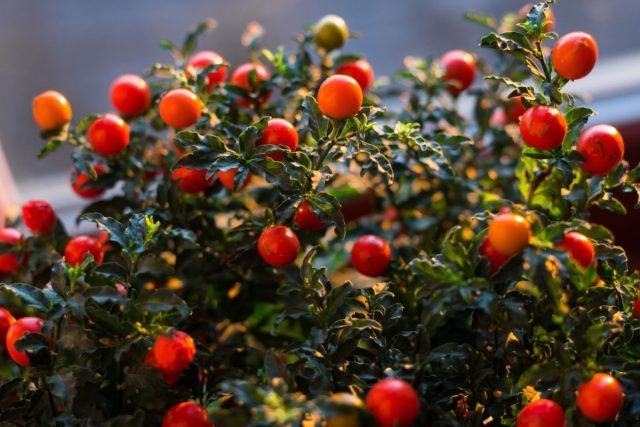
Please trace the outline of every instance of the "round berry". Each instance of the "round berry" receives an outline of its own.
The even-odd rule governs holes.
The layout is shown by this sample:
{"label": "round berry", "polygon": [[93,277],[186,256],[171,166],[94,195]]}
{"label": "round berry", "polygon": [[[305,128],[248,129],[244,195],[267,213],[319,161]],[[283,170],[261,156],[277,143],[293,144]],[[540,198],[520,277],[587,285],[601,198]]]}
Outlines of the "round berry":
{"label": "round berry", "polygon": [[139,76],[132,74],[126,74],[117,78],[112,84],[110,94],[112,104],[115,110],[125,116],[131,117],[143,114],[151,104],[152,94],[149,86],[145,80]]}
{"label": "round berry", "polygon": [[444,72],[443,77],[444,80],[450,82],[450,86],[446,89],[453,95],[457,95],[471,86],[475,80],[476,74],[476,59],[474,55],[468,52],[461,50],[452,50],[444,54],[440,62]]}
{"label": "round berry", "polygon": [[361,59],[354,61],[341,64],[335,73],[349,76],[355,79],[360,86],[363,92],[369,89],[373,85],[374,79],[374,72],[369,62],[363,59]]}
{"label": "round berry", "polygon": [[581,413],[587,418],[592,421],[600,423],[613,420],[621,409],[624,402],[624,392],[621,385],[613,376],[603,373],[596,373],[590,380],[580,385],[577,391],[577,405]]}
{"label": "round berry", "polygon": [[483,240],[480,249],[480,253],[489,261],[490,271],[494,273],[499,270],[501,266],[505,264],[511,257],[506,255],[504,255],[497,251],[491,244],[488,235]]}
{"label": "round berry", "polygon": [[196,194],[205,190],[212,184],[213,180],[212,178],[208,179],[206,177],[207,173],[207,169],[200,170],[183,167],[178,167],[173,171],[171,176],[173,181],[176,181],[182,191],[188,194]]}
{"label": "round berry", "polygon": [[[244,89],[249,93],[254,93],[259,89],[260,82],[268,80],[271,76],[269,72],[262,64],[256,63],[245,63],[236,68],[232,74],[230,79],[230,83]],[[237,104],[247,107],[251,107],[252,103],[250,99],[237,99]],[[259,103],[264,103],[270,98],[270,92],[261,95],[261,96],[258,100]]]}
{"label": "round berry", "polygon": [[47,201],[41,200],[30,200],[23,205],[22,210],[22,219],[26,227],[32,232],[36,234],[41,233],[45,234],[50,232],[55,224],[56,216],[52,206]]}
{"label": "round berry", "polygon": [[558,109],[548,106],[534,106],[526,111],[520,118],[520,130],[524,143],[529,146],[541,150],[551,150],[560,146],[564,140],[567,133],[567,123],[565,117]]}
{"label": "round berry", "polygon": [[208,415],[205,408],[193,402],[182,402],[170,408],[163,418],[162,423],[162,427],[214,427],[213,423],[208,420]]}
{"label": "round berry", "polygon": [[[298,145],[298,133],[294,126],[285,119],[277,118],[269,120],[263,131],[261,139],[255,145],[279,145],[286,146],[291,151],[295,151]],[[281,152],[268,153],[267,156],[277,161],[284,161],[285,154]]]}
{"label": "round berry", "polygon": [[503,213],[496,216],[491,222],[488,229],[488,234],[489,242],[494,249],[501,254],[510,257],[518,253],[528,246],[531,235],[531,230],[529,222],[522,216],[512,213]]}
{"label": "round berry", "polygon": [[264,261],[273,266],[282,267],[292,264],[295,260],[300,250],[300,244],[298,239],[294,232],[289,227],[283,226],[271,226],[262,232],[258,241],[258,250]]}
{"label": "round berry", "polygon": [[366,399],[366,404],[369,412],[375,417],[377,427],[407,427],[412,426],[418,414],[420,404],[418,396],[412,386],[403,380],[394,378],[388,378],[378,382],[368,393]]}
{"label": "round berry", "polygon": [[[105,189],[94,185],[94,182],[90,176],[75,169],[72,173],[72,188],[75,193],[81,197],[89,199],[97,197],[104,193]],[[96,164],[94,168],[98,177],[104,174],[107,170],[105,166],[101,164]]]}
{"label": "round berry", "polygon": [[565,427],[566,421],[564,413],[561,407],[553,401],[548,399],[538,399],[538,400],[528,403],[518,415],[516,422],[516,427]]}
{"label": "round berry", "polygon": [[66,245],[64,254],[66,262],[70,265],[75,267],[81,264],[86,254],[91,254],[96,263],[97,264],[101,264],[104,256],[104,249],[102,243],[92,237],[86,236],[79,236],[70,240]]}
{"label": "round berry", "polygon": [[224,59],[218,53],[211,51],[200,51],[192,56],[187,63],[187,74],[191,76],[194,72],[199,72],[211,65],[219,65],[219,67],[214,71],[209,72],[206,77],[207,91],[211,92],[215,86],[218,86],[226,80],[228,70],[228,66],[224,64]]}
{"label": "round berry", "polygon": [[351,262],[354,268],[362,274],[371,277],[376,277],[381,275],[388,269],[392,255],[390,245],[386,240],[374,235],[364,235],[357,239],[351,251]]}
{"label": "round berry", "polygon": [[575,80],[580,79],[586,76],[591,72],[595,65],[598,57],[598,47],[592,36],[583,32],[572,32],[561,37],[557,40],[553,48],[551,57],[553,65],[556,71],[560,76],[569,80]]}
{"label": "round berry", "polygon": [[14,361],[16,363],[22,366],[30,366],[30,361],[26,351],[21,352],[16,349],[15,344],[18,341],[27,333],[41,333],[44,320],[36,317],[25,317],[15,321],[8,329],[6,337],[6,347],[9,354]]}
{"label": "round berry", "polygon": [[326,116],[336,120],[340,120],[350,118],[356,115],[362,106],[363,100],[363,95],[361,87],[356,80],[349,76],[343,75],[333,75],[326,79],[321,85],[318,91],[317,101],[320,111]]}
{"label": "round berry", "polygon": [[37,125],[44,131],[49,131],[57,129],[65,125],[70,122],[72,115],[72,111],[71,106],[66,98],[61,93],[52,90],[48,90],[34,97],[32,104],[32,113]]}
{"label": "round berry", "polygon": [[187,89],[173,89],[166,93],[160,101],[159,108],[159,112],[162,119],[168,126],[179,129],[186,128],[195,125],[202,113],[202,102],[195,93]]}
{"label": "round berry", "polygon": [[577,263],[584,268],[586,268],[595,260],[595,250],[591,240],[582,234],[577,232],[569,232],[564,237],[563,241],[558,244],[559,247],[567,251],[572,259]]}
{"label": "round berry", "polygon": [[[13,273],[19,270],[21,266],[18,262],[19,254],[15,253],[0,254],[0,272],[5,273]],[[14,245],[18,245],[23,239],[22,233],[18,230],[13,228],[0,229],[0,243]]]}
{"label": "round berry", "polygon": [[118,154],[124,150],[129,143],[129,127],[125,121],[121,118],[112,114],[107,114],[93,121],[88,130],[88,139],[95,152],[103,156],[112,156]]}
{"label": "round berry", "polygon": [[349,30],[345,21],[342,17],[335,15],[326,15],[317,22],[314,27],[314,39],[316,46],[328,52],[341,48],[345,44],[349,37]]}
{"label": "round berry", "polygon": [[311,208],[308,202],[306,200],[301,203],[294,217],[294,221],[302,230],[317,231],[325,229],[325,224],[320,220],[315,212]]}
{"label": "round berry", "polygon": [[582,133],[577,143],[576,150],[586,159],[579,165],[583,170],[597,176],[602,176],[606,175],[618,166],[624,156],[625,148],[623,138],[615,127],[608,125],[598,125],[588,129]]}
{"label": "round berry", "polygon": [[10,327],[16,320],[10,312],[4,308],[0,307],[0,348],[4,347],[6,343],[6,339],[7,333]]}

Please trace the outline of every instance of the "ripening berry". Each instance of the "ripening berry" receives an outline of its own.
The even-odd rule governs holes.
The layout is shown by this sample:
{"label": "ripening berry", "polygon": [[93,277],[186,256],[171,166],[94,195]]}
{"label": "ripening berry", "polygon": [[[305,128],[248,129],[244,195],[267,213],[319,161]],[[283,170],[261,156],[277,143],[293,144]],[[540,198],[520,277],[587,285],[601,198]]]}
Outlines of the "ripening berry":
{"label": "ripening berry", "polygon": [[294,232],[289,227],[283,226],[271,226],[263,231],[258,240],[258,250],[264,261],[273,266],[282,267],[292,264],[295,260],[300,250],[300,244],[298,239]]}
{"label": "ripening berry", "polygon": [[407,427],[412,426],[418,414],[420,404],[418,396],[412,386],[403,380],[395,378],[388,378],[380,381],[371,388],[366,398],[366,404],[369,412],[375,417],[377,427]]}
{"label": "ripening berry", "polygon": [[52,206],[47,201],[41,200],[30,200],[23,205],[22,210],[22,220],[25,225],[32,233],[37,234],[41,233],[45,234],[50,232],[55,224],[56,216]]}
{"label": "ripening berry", "polygon": [[63,126],[70,122],[72,115],[72,111],[71,106],[66,98],[61,93],[52,90],[48,90],[34,97],[32,104],[32,113],[37,125],[44,131],[49,131],[54,130]]}
{"label": "ripening berry", "polygon": [[91,254],[96,264],[101,264],[104,257],[104,249],[102,243],[92,237],[86,236],[79,236],[70,240],[66,245],[64,254],[66,262],[70,265],[75,267],[81,264],[86,254]]}
{"label": "ripening berry", "polygon": [[341,120],[353,117],[357,114],[362,106],[363,100],[363,95],[361,87],[356,80],[349,76],[337,74],[329,77],[322,83],[318,91],[317,100],[320,111],[326,116],[335,120]]}
{"label": "ripening berry", "polygon": [[488,235],[489,241],[492,247],[501,254],[510,257],[518,253],[528,246],[531,235],[531,230],[529,222],[523,217],[517,214],[511,213],[503,213],[496,216],[489,225],[488,230]]}
{"label": "ripening berry", "polygon": [[354,268],[360,273],[369,277],[376,277],[381,275],[388,269],[392,255],[390,245],[386,240],[374,235],[364,235],[357,239],[351,251],[351,262]]}
{"label": "ripening berry", "polygon": [[168,92],[161,98],[159,106],[159,112],[162,119],[168,126],[178,129],[186,128],[195,125],[202,113],[202,103],[196,94],[189,90],[180,88],[182,89],[173,89]]}

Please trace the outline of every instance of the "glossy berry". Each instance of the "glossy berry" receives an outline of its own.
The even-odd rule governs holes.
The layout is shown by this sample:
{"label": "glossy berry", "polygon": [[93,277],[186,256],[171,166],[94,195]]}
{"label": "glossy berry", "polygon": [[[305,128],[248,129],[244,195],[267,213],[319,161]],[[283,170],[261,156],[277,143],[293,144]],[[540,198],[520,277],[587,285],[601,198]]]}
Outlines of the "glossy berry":
{"label": "glossy berry", "polygon": [[111,101],[112,105],[117,112],[125,116],[131,117],[141,115],[147,110],[151,103],[152,97],[151,89],[145,80],[139,76],[132,74],[126,74],[117,78],[112,84],[110,92]]}
{"label": "glossy berry", "polygon": [[45,234],[50,232],[55,224],[56,219],[56,215],[51,205],[47,201],[41,200],[30,200],[23,205],[22,210],[22,219],[24,224],[32,233],[37,234],[41,233]]}
{"label": "glossy berry", "polygon": [[[15,253],[6,253],[0,255],[0,272],[5,273],[14,273],[21,267],[18,263],[19,254]],[[19,230],[12,228],[4,228],[0,230],[0,243],[14,245],[18,245],[23,238],[22,234]]]}
{"label": "glossy berry", "polygon": [[[282,145],[287,147],[291,151],[295,151],[298,145],[298,133],[294,126],[285,119],[277,118],[269,120],[263,131],[262,138],[255,145]],[[275,152],[266,155],[276,161],[283,161],[285,154],[281,152]]]}
{"label": "glossy berry", "polygon": [[64,253],[65,259],[68,264],[75,267],[81,264],[86,254],[91,254],[97,264],[101,264],[104,256],[104,249],[102,243],[92,237],[86,236],[79,236],[70,240],[66,245]]}
{"label": "glossy berry", "polygon": [[640,318],[640,293],[635,301],[634,300],[633,306],[635,314],[637,318]]}
{"label": "glossy berry", "polygon": [[488,230],[488,236],[491,246],[499,253],[510,257],[518,253],[528,246],[531,235],[530,223],[523,217],[517,214],[511,213],[503,213],[496,216],[489,225]]}
{"label": "glossy berry", "polygon": [[613,420],[621,409],[624,402],[624,392],[621,385],[613,376],[603,373],[596,373],[591,380],[581,384],[578,388],[577,393],[577,405],[581,413],[589,420],[600,423]]}
{"label": "glossy berry", "polygon": [[583,170],[594,175],[601,176],[606,175],[618,166],[624,156],[625,148],[623,139],[617,129],[609,125],[596,125],[583,132],[578,141],[576,149],[586,159],[579,165]]}
{"label": "glossy berry", "polygon": [[344,75],[333,75],[326,79],[321,85],[318,91],[317,100],[320,111],[327,117],[337,120],[347,119],[356,115],[362,106],[363,100],[363,95],[361,87],[356,80],[351,77]]}
{"label": "glossy berry", "polygon": [[[93,181],[89,175],[75,170],[72,174],[72,188],[75,193],[81,197],[89,199],[97,197],[104,193],[105,189],[93,185]],[[96,164],[94,168],[98,177],[106,172],[106,167],[101,164]]]}
{"label": "glossy berry", "polygon": [[72,111],[71,106],[66,98],[61,93],[52,90],[48,90],[34,97],[32,104],[32,111],[35,122],[43,131],[50,131],[61,127],[69,123],[72,117]]}
{"label": "glossy berry", "polygon": [[374,235],[364,235],[357,239],[351,251],[351,262],[354,268],[363,275],[370,277],[376,277],[381,275],[388,269],[392,254],[390,245],[386,240]]}
{"label": "glossy berry", "polygon": [[575,80],[580,79],[586,76],[591,72],[595,65],[598,57],[598,47],[592,36],[583,32],[572,32],[561,37],[557,40],[553,48],[551,56],[552,62],[556,71],[560,76],[569,80]]}
{"label": "glossy berry", "polygon": [[548,106],[535,106],[528,109],[520,118],[520,130],[524,143],[529,146],[541,150],[551,150],[560,146],[564,140],[567,133],[567,123],[565,117],[558,109]]}
{"label": "glossy berry", "polygon": [[[258,89],[261,82],[269,79],[271,76],[266,67],[258,63],[245,63],[236,68],[232,74],[230,79],[230,83],[235,85],[244,89],[249,93],[255,93]],[[240,105],[247,107],[252,107],[252,102],[248,99],[238,99],[236,102]],[[270,98],[270,92],[261,95],[261,96],[258,100],[259,103],[264,103]]]}
{"label": "glossy berry", "polygon": [[206,77],[207,91],[211,92],[214,87],[219,85],[226,80],[228,70],[228,66],[224,65],[224,60],[218,53],[211,51],[200,51],[192,56],[187,63],[187,74],[192,75],[201,71],[211,65],[220,65],[216,70],[208,73]]}
{"label": "glossy berry", "polygon": [[314,41],[316,46],[328,52],[341,48],[345,44],[349,37],[349,29],[344,19],[336,15],[326,15],[317,22],[314,27]]}
{"label": "glossy berry", "polygon": [[325,224],[320,220],[315,212],[311,208],[308,202],[306,200],[301,203],[294,217],[294,221],[302,230],[317,231],[325,229]]}
{"label": "glossy berry", "polygon": [[178,167],[173,171],[171,176],[173,181],[177,182],[180,189],[187,194],[196,194],[205,190],[213,183],[213,179],[206,179],[207,169],[200,170],[192,169],[185,167]]}
{"label": "glossy berry", "polygon": [[10,312],[4,308],[0,307],[0,349],[4,347],[6,343],[6,336],[9,328],[16,320]]}
{"label": "glossy berry", "polygon": [[120,153],[126,148],[129,143],[130,131],[129,127],[125,121],[121,118],[112,114],[107,114],[93,121],[88,130],[87,136],[90,143],[95,152],[103,156],[112,156]]}
{"label": "glossy berry", "polygon": [[519,123],[521,117],[527,110],[523,104],[521,97],[514,97],[507,100],[505,108],[505,113],[508,120],[513,123]]}
{"label": "glossy berry", "polygon": [[516,427],[566,427],[566,421],[564,413],[561,407],[553,401],[548,399],[538,399],[538,400],[528,403],[518,415],[516,422]]}
{"label": "glossy berry", "polygon": [[18,351],[15,347],[15,343],[21,339],[27,333],[41,333],[44,320],[36,317],[25,317],[15,321],[9,328],[6,337],[6,347],[9,354],[14,361],[16,363],[22,366],[29,366],[30,362],[27,353]]}
{"label": "glossy berry", "polygon": [[388,378],[380,381],[371,388],[366,398],[366,404],[369,411],[375,418],[377,427],[407,427],[412,426],[418,414],[420,404],[418,396],[412,386],[406,382],[402,380],[394,378]]}
{"label": "glossy berry", "polygon": [[363,92],[369,89],[373,85],[374,79],[374,72],[369,62],[363,59],[361,59],[354,61],[341,64],[335,73],[349,76],[355,79],[360,86]]}
{"label": "glossy berry", "polygon": [[[216,176],[217,176],[219,180],[226,189],[230,191],[234,191],[234,186],[235,178],[238,168],[232,168],[226,171],[218,171]],[[246,178],[240,187],[240,190],[247,186],[251,178],[251,174],[248,174]]]}
{"label": "glossy berry", "polygon": [[193,402],[182,402],[170,408],[163,418],[162,423],[162,427],[214,427],[213,423],[208,420],[208,415],[205,408]]}
{"label": "glossy berry", "polygon": [[489,261],[490,271],[494,273],[499,270],[501,266],[505,264],[511,257],[500,253],[492,246],[487,235],[483,240],[480,249],[480,253]]}
{"label": "glossy berry", "polygon": [[193,338],[187,334],[181,331],[173,330],[169,334],[159,336],[145,359],[145,363],[154,368],[160,370],[169,384],[174,384],[179,378],[183,370],[191,364],[196,354],[196,347]]}
{"label": "glossy berry", "polygon": [[161,98],[159,106],[159,112],[162,120],[170,127],[178,129],[186,128],[195,125],[202,113],[202,103],[196,94],[189,90],[180,88],[182,89],[173,89],[168,92]]}
{"label": "glossy berry", "polygon": [[292,264],[295,260],[300,250],[300,244],[298,239],[294,232],[289,227],[283,226],[271,226],[262,232],[258,240],[258,250],[264,261],[273,266],[282,267]]}
{"label": "glossy berry", "polygon": [[595,250],[591,240],[582,234],[577,232],[569,232],[564,237],[563,241],[558,244],[559,247],[567,251],[572,259],[584,268],[586,268],[595,260]]}
{"label": "glossy berry", "polygon": [[440,61],[443,71],[443,79],[451,84],[446,90],[453,95],[457,95],[471,86],[475,80],[476,74],[476,60],[474,55],[468,52],[461,50],[452,50],[444,54]]}

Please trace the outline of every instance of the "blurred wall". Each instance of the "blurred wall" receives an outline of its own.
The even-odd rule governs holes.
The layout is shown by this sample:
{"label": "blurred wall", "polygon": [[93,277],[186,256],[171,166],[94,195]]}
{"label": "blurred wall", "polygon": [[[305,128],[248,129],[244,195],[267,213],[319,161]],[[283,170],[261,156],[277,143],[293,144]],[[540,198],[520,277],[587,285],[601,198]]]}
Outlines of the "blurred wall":
{"label": "blurred wall", "polygon": [[[239,39],[247,23],[257,19],[266,29],[265,46],[291,45],[291,36],[326,13],[342,14],[352,29],[363,33],[363,39],[349,42],[346,50],[366,55],[379,75],[390,74],[399,68],[406,55],[439,55],[451,48],[475,49],[484,30],[462,20],[462,13],[467,10],[496,15],[521,8],[522,0],[302,0],[120,0],[98,1],[60,0],[1,0],[0,8],[0,137],[19,184],[39,176],[58,173],[69,168],[70,162],[64,150],[40,162],[35,156],[41,145],[30,111],[31,98],[41,91],[52,88],[63,92],[73,105],[75,117],[109,110],[108,92],[111,81],[120,74],[129,72],[142,73],[151,63],[171,60],[167,53],[159,49],[158,40],[166,38],[180,42],[186,29],[208,17],[218,20],[218,28],[201,40],[200,47],[218,51],[234,66],[246,59]],[[559,0],[556,10],[558,32],[582,30],[592,33],[598,41],[603,59],[640,50],[640,0]]]}

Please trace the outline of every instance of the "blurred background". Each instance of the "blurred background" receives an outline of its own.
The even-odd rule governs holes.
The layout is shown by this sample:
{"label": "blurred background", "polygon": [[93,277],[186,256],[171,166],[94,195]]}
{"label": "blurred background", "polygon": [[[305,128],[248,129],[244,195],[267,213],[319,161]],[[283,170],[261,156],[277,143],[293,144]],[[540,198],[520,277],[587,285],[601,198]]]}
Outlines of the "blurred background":
{"label": "blurred background", "polygon": [[[199,47],[217,51],[233,66],[247,60],[239,38],[250,21],[259,21],[266,30],[265,45],[273,49],[279,45],[292,46],[291,37],[325,14],[334,13],[344,17],[352,30],[362,33],[363,39],[350,41],[344,51],[363,53],[375,69],[377,76],[388,75],[399,69],[405,56],[440,55],[449,49],[460,48],[479,52],[478,39],[486,30],[463,20],[463,12],[470,11],[499,16],[508,11],[516,11],[527,2],[522,0],[324,0],[320,1],[288,0],[134,0],[87,1],[67,0],[45,1],[31,0],[0,1],[0,139],[17,183],[22,201],[32,197],[48,198],[58,210],[80,204],[68,187],[69,157],[65,149],[41,161],[35,157],[42,145],[31,117],[31,98],[45,89],[55,89],[65,94],[73,106],[74,118],[111,110],[108,95],[111,82],[122,73],[142,73],[153,63],[171,61],[169,54],[159,48],[158,41],[163,37],[180,43],[187,29],[209,17],[217,19],[218,28],[202,38]],[[597,120],[619,125],[624,133],[631,162],[636,162],[640,130],[640,0],[560,0],[555,8],[556,31],[560,33],[581,30],[591,33],[599,44],[601,57],[594,72],[574,86],[575,90],[589,94],[594,107],[601,112]]]}

